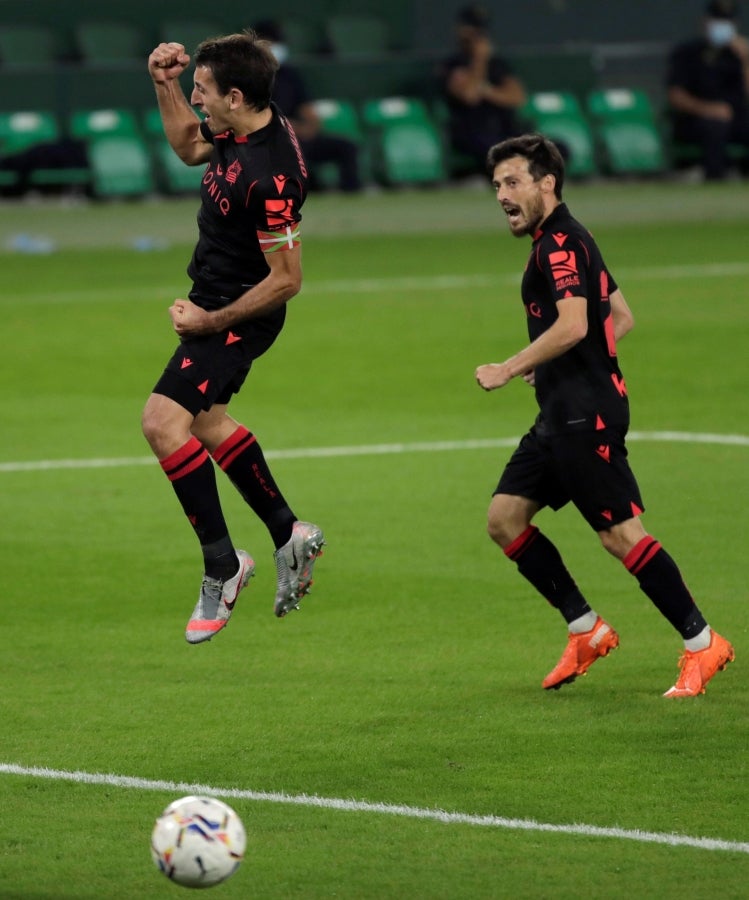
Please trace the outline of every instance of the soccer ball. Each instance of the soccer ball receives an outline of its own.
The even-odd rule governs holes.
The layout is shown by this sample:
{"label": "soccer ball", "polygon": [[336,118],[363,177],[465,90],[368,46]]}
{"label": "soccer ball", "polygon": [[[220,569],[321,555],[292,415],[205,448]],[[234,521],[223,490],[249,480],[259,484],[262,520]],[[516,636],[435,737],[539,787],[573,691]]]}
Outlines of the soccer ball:
{"label": "soccer ball", "polygon": [[224,802],[211,797],[187,796],[171,803],[156,820],[151,837],[151,852],[155,865],[166,877],[183,886],[198,888],[209,887],[228,879],[237,869],[245,853],[246,835],[242,822],[236,812]]}

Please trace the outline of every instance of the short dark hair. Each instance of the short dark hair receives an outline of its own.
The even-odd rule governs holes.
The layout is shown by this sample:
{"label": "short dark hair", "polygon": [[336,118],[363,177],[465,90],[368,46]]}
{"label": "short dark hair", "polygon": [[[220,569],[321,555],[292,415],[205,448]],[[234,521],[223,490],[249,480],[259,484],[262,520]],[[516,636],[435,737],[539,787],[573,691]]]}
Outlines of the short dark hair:
{"label": "short dark hair", "polygon": [[540,134],[525,134],[505,140],[491,147],[487,155],[487,172],[491,178],[496,167],[500,162],[518,156],[527,159],[529,172],[536,182],[549,173],[555,177],[554,193],[558,200],[562,199],[565,169],[564,159],[557,146],[552,141]]}
{"label": "short dark hair", "polygon": [[205,40],[196,49],[194,57],[195,65],[209,68],[221,94],[226,96],[233,87],[241,91],[248,105],[260,111],[266,109],[270,103],[278,64],[271,51],[269,42],[261,39],[250,28],[243,32]]}

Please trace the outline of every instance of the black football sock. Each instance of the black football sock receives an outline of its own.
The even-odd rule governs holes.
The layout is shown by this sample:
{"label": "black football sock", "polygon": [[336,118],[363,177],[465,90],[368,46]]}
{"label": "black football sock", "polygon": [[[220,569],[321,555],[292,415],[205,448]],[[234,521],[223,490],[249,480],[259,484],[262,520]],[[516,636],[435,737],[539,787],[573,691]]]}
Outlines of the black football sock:
{"label": "black football sock", "polygon": [[207,451],[197,438],[193,437],[178,450],[159,462],[169,480],[200,542],[204,557],[206,574],[216,578],[229,578],[238,570],[238,562],[228,531],[219,500],[213,464]]}
{"label": "black football sock", "polygon": [[554,608],[558,609],[568,624],[590,612],[591,608],[580,592],[564,564],[558,551],[551,541],[542,534],[536,526],[530,525],[525,531],[503,550],[505,555],[516,563],[519,571]]}
{"label": "black football sock", "polygon": [[287,543],[291,536],[296,518],[283,497],[270,471],[261,448],[254,435],[241,425],[212,453],[215,461],[227,475],[248,504],[266,526],[277,549]]}
{"label": "black football sock", "polygon": [[685,640],[694,638],[707,626],[706,622],[683,581],[680,571],[674,561],[657,540],[648,535],[640,540],[622,561],[625,567],[638,581],[641,589]]}

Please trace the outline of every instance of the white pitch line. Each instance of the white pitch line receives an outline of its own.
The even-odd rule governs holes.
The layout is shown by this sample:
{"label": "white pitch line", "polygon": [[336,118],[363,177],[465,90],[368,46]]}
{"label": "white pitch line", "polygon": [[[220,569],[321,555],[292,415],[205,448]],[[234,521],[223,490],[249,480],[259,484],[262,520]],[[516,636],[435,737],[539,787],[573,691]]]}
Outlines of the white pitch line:
{"label": "white pitch line", "polygon": [[579,836],[609,838],[677,847],[682,846],[698,849],[749,854],[749,842],[740,842],[675,834],[579,824],[557,824],[491,815],[478,815],[402,805],[321,797],[316,795],[269,792],[219,787],[193,783],[146,779],[128,776],[60,770],[43,767],[28,767],[0,762],[0,774],[15,775],[53,780],[148,791],[161,791],[183,795],[207,795],[232,799],[311,807],[347,812],[359,812],[412,818],[450,824],[488,827],[500,829],[575,835]]}
{"label": "white pitch line", "polygon": [[[267,459],[306,459],[455,451],[516,447],[520,437],[495,439],[472,439],[456,441],[416,442],[284,449],[264,451]],[[138,457],[13,461],[0,463],[0,473],[130,467],[155,464],[155,458],[150,456]],[[749,446],[749,436],[734,434],[721,434],[668,431],[640,432],[634,431],[628,434],[628,441],[695,443],[734,446]]]}
{"label": "white pitch line", "polygon": [[[475,273],[426,276],[377,277],[353,279],[306,280],[302,295],[377,294],[395,291],[424,292],[451,292],[473,289],[489,289],[520,285],[520,274]],[[740,277],[749,275],[749,264],[745,261],[728,261],[719,263],[680,264],[617,269],[616,275],[619,283],[638,280],[642,281],[683,280],[698,278]],[[24,305],[57,305],[69,303],[102,303],[102,294],[100,289],[78,289],[73,291],[46,292],[24,296]],[[172,295],[181,289],[177,283],[153,286],[147,289],[122,287],[107,290],[106,303],[126,302],[131,303],[139,301],[153,303],[155,298]],[[0,307],[15,299],[0,297]]]}

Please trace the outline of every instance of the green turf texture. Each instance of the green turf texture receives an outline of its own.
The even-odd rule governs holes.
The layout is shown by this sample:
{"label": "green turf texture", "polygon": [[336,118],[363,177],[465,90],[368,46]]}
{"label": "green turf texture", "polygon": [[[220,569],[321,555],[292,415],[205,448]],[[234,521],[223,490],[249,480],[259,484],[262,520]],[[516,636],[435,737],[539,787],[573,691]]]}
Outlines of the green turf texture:
{"label": "green turf texture", "polygon": [[[221,475],[222,496],[234,541],[255,555],[258,570],[227,629],[208,644],[188,647],[182,634],[201,580],[199,550],[168,483],[139,435],[139,411],[174,344],[166,307],[185,291],[196,204],[193,200],[142,204],[4,204],[0,245],[19,232],[49,236],[59,249],[42,257],[3,252],[3,438],[0,454],[4,602],[0,763],[419,807],[471,814],[744,841],[749,841],[746,551],[748,446],[633,439],[629,453],[646,502],[645,526],[671,551],[710,622],[733,641],[738,659],[696,701],[672,702],[660,696],[675,680],[680,640],[573,510],[540,514],[538,523],[560,548],[586,596],[619,630],[622,647],[571,686],[547,694],[539,685],[564,648],[564,626],[485,536],[485,510],[509,448],[458,449],[271,459],[274,471],[298,516],[320,523],[329,542],[302,610],[280,621],[272,615],[275,576],[269,537]],[[527,339],[517,286],[530,245],[510,238],[489,189],[310,197],[304,222],[305,291],[291,303],[287,329],[251,375],[233,413],[257,434],[266,451],[514,438],[536,414],[531,391],[519,380],[489,395],[474,385],[474,368],[516,352]],[[749,854],[651,844],[614,838],[514,830],[236,799],[248,833],[247,859],[232,880],[212,890],[216,898],[412,898],[747,897]],[[636,328],[619,347],[637,431],[747,435],[747,186],[611,185],[569,186],[568,205],[591,227],[636,316]],[[153,868],[148,847],[152,821],[174,794],[0,774],[0,898],[129,900],[184,896]],[[8,471],[3,463],[130,458],[120,467]],[[142,234],[165,241],[165,248],[141,254],[130,246]]]}

